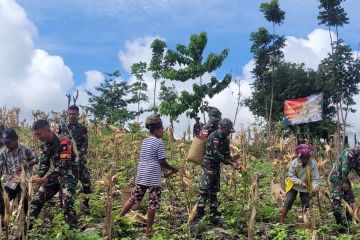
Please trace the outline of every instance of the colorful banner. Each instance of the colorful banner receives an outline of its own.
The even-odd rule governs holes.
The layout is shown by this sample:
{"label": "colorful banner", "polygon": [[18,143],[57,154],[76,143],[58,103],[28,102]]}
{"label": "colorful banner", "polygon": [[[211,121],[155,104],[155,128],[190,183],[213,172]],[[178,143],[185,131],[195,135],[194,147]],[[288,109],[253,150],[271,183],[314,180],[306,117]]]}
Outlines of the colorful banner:
{"label": "colorful banner", "polygon": [[298,99],[290,100],[286,100],[284,106],[284,111],[285,117],[284,121],[285,125],[293,125],[307,123],[314,122],[322,120],[323,93],[319,93],[321,94],[312,95],[308,97]]}

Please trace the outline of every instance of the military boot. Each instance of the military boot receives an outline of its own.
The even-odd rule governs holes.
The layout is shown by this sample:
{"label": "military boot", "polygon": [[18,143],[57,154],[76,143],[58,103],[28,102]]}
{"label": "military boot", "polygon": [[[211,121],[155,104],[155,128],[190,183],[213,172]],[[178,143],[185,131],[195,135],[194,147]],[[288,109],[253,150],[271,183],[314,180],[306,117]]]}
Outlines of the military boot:
{"label": "military boot", "polygon": [[210,210],[210,215],[211,213],[210,219],[210,223],[215,226],[219,226],[219,227],[223,225],[222,217],[220,213],[219,211],[218,213],[217,207],[211,207]]}
{"label": "military boot", "polygon": [[197,210],[197,212],[195,217],[193,221],[194,226],[195,225],[199,223],[204,216],[205,214],[205,208],[203,207],[199,207],[198,205]]}
{"label": "military boot", "polygon": [[340,227],[338,228],[340,233],[346,233],[347,231],[346,223],[344,222],[341,214],[334,214],[334,215],[336,222],[336,224]]}
{"label": "military boot", "polygon": [[350,212],[346,211],[346,219],[348,224],[351,224],[353,219],[352,214],[351,216]]}
{"label": "military boot", "polygon": [[89,198],[84,198],[83,202],[82,200],[82,205],[81,207],[82,211],[86,214],[90,214]]}
{"label": "military boot", "polygon": [[336,222],[337,225],[344,225],[343,219],[341,215],[342,214],[334,214],[334,215]]}

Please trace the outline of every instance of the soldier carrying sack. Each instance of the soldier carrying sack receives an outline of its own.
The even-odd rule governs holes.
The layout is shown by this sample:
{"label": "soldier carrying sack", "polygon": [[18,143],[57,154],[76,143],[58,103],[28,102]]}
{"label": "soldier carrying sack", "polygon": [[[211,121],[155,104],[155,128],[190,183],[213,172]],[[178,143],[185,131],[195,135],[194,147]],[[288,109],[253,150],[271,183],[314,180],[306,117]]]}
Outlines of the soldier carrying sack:
{"label": "soldier carrying sack", "polygon": [[205,153],[205,147],[207,139],[210,134],[218,129],[219,122],[221,119],[222,114],[217,108],[213,107],[208,111],[209,123],[205,124],[203,128],[198,136],[194,136],[192,144],[189,150],[188,159],[188,161],[192,162],[196,164],[201,164],[202,161]]}

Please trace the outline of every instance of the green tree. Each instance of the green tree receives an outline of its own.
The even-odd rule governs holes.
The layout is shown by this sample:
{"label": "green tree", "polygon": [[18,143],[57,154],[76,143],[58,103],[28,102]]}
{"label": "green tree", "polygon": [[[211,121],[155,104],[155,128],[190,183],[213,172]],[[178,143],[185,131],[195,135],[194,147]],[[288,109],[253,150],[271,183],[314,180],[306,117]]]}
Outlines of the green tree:
{"label": "green tree", "polygon": [[279,70],[273,66],[278,66],[283,58],[283,54],[282,50],[285,45],[285,37],[270,34],[266,28],[260,27],[257,32],[251,33],[250,38],[252,42],[251,51],[254,55],[255,65],[252,71],[254,78],[254,82],[252,83],[253,95],[245,101],[245,105],[249,107],[252,112],[256,115],[264,118],[268,123],[268,131],[271,131],[271,123],[276,115],[278,114],[276,107],[274,107],[275,97],[279,92],[277,88],[275,87],[277,79],[275,76],[274,72]]}
{"label": "green tree", "polygon": [[177,119],[184,111],[184,107],[179,101],[178,97],[178,93],[174,85],[170,86],[169,87],[165,85],[165,81],[162,81],[161,84],[160,89],[159,100],[161,101],[159,109],[159,111],[161,114],[169,117],[170,125],[171,129],[175,129],[173,124]]}
{"label": "green tree", "polygon": [[[330,36],[331,52],[332,53],[328,58],[329,61],[325,61],[324,63],[328,67],[322,66],[321,74],[324,75],[325,68],[329,71],[327,75],[332,74],[330,84],[333,84],[333,86],[337,86],[339,82],[343,82],[347,80],[341,79],[336,78],[340,76],[345,76],[341,73],[337,73],[336,71],[343,68],[341,67],[344,63],[342,60],[341,54],[346,52],[346,49],[338,45],[343,45],[343,42],[339,36],[339,27],[342,27],[350,22],[345,11],[341,4],[345,0],[319,0],[319,7],[320,11],[318,16],[319,24],[322,24],[328,27],[329,35]],[[336,113],[338,126],[338,131],[339,139],[345,139],[345,132],[341,132],[341,129],[345,130],[346,120],[348,110],[345,110],[346,114],[343,113],[343,110],[339,103],[342,102],[341,97],[341,93],[339,96],[339,91],[329,91],[329,95],[332,95],[332,101],[336,109]],[[336,36],[335,42],[332,38],[331,31],[332,28],[335,28]],[[343,140],[338,143],[338,150],[340,151],[343,144]],[[329,66],[333,68],[331,70]],[[340,127],[342,123],[343,127]],[[335,93],[336,97],[333,96]],[[325,82],[329,82],[325,80]]]}
{"label": "green tree", "polygon": [[116,124],[122,126],[128,121],[134,119],[136,114],[134,112],[127,109],[128,104],[133,102],[131,99],[127,99],[127,95],[130,87],[126,82],[120,80],[120,71],[116,71],[112,73],[106,73],[106,79],[99,86],[95,88],[96,92],[94,93],[86,91],[89,96],[89,102],[90,106],[88,107],[89,111],[93,114],[95,118],[107,124]]}
{"label": "green tree", "polygon": [[140,107],[141,103],[144,102],[148,102],[149,98],[146,94],[147,89],[147,85],[143,77],[144,74],[147,70],[147,64],[143,62],[139,62],[132,65],[131,68],[132,73],[136,78],[136,82],[131,85],[130,90],[132,94],[131,101],[136,104],[137,104],[137,113],[136,111],[137,122],[139,122],[139,116],[143,113],[147,111],[147,110]]}
{"label": "green tree", "polygon": [[[281,60],[283,56],[282,52],[280,52],[275,48],[279,47],[280,50],[284,45],[284,38],[280,37],[275,34],[275,29],[276,25],[282,24],[285,18],[285,13],[282,9],[281,11],[278,0],[272,0],[268,3],[262,3],[260,6],[260,11],[264,13],[264,16],[266,20],[272,23],[273,32],[271,36],[272,45],[271,58],[270,64],[271,64],[270,92],[270,103],[268,121],[268,138],[271,139],[272,125],[273,106],[274,92],[274,84],[276,71],[276,67]],[[277,41],[280,45],[274,47]]]}
{"label": "green tree", "polygon": [[331,34],[331,27],[335,27],[336,35],[336,42],[340,41],[339,40],[339,27],[343,27],[344,25],[349,23],[349,20],[345,11],[341,4],[344,0],[319,0],[319,9],[320,9],[318,17],[319,23],[328,27],[329,35],[330,35],[331,45],[333,45],[333,40]]}
{"label": "green tree", "polygon": [[285,13],[284,11],[280,9],[279,2],[278,0],[271,0],[271,2],[267,3],[262,3],[260,6],[260,11],[264,13],[264,16],[266,20],[272,23],[273,23],[273,27],[275,28],[275,24],[282,24],[285,18]]}
{"label": "green tree", "polygon": [[172,160],[173,158],[173,140],[174,140],[172,135],[174,128],[174,121],[176,121],[179,116],[184,112],[184,105],[180,103],[178,97],[177,98],[178,94],[174,85],[169,86],[169,87],[165,85],[165,81],[161,82],[160,90],[159,99],[161,102],[159,107],[159,111],[161,114],[169,117],[171,134],[170,139],[169,137],[170,143],[170,155]]}
{"label": "green tree", "polygon": [[[185,82],[191,79],[195,79],[199,78],[199,84],[193,84],[193,92],[182,91],[177,102],[180,104],[177,108],[184,112],[188,111],[187,115],[193,118],[197,115],[199,111],[204,111],[204,105],[203,101],[206,96],[212,97],[220,92],[230,84],[231,80],[231,75],[227,74],[222,81],[217,80],[217,78],[213,76],[210,82],[211,83],[203,84],[203,79],[204,74],[213,72],[220,67],[228,55],[228,49],[224,49],[220,54],[210,53],[204,61],[203,53],[207,43],[208,39],[205,32],[202,32],[198,35],[195,34],[191,35],[189,44],[186,46],[182,44],[178,44],[175,50],[167,49],[165,56],[157,59],[162,59],[162,61],[151,61],[155,64],[151,69],[161,69],[160,74],[162,78],[178,81]],[[153,44],[157,46],[158,48],[153,48],[153,60],[155,55],[154,50],[155,49],[159,52],[164,53],[164,49],[166,48],[166,43],[160,40],[156,40]]]}
{"label": "green tree", "polygon": [[164,55],[166,46],[165,42],[159,39],[155,39],[152,43],[151,45],[152,51],[152,58],[150,63],[149,70],[152,71],[152,75],[154,79],[154,86],[153,101],[153,105],[152,110],[157,113],[156,100],[156,95],[157,83],[158,81],[161,77],[161,73],[164,67]]}
{"label": "green tree", "polygon": [[348,113],[354,113],[355,109],[352,107],[357,103],[353,100],[355,95],[359,94],[360,72],[360,60],[353,57],[351,48],[343,43],[341,39],[338,44],[336,44],[333,53],[329,54],[329,56],[323,60],[319,66],[319,76],[321,80],[322,87],[329,96],[330,101],[333,106],[335,106],[338,118],[338,122],[341,122],[342,128],[342,132],[341,137],[345,137],[347,122]]}
{"label": "green tree", "polygon": [[[323,85],[318,76],[317,71],[310,69],[305,69],[304,64],[300,64],[281,62],[277,67],[276,81],[274,81],[273,117],[273,121],[278,122],[282,122],[284,117],[283,108],[285,100],[290,99],[302,98],[314,94],[321,92],[324,92],[323,112],[323,121],[290,127],[295,132],[306,132],[311,133],[311,137],[326,137],[330,132],[330,134],[334,132],[334,128],[333,117],[335,113],[335,109],[330,102],[328,93],[323,91]],[[264,104],[267,97],[264,93],[262,88],[255,88],[252,97],[245,100],[245,103],[254,115],[263,117],[266,113],[266,108]]]}

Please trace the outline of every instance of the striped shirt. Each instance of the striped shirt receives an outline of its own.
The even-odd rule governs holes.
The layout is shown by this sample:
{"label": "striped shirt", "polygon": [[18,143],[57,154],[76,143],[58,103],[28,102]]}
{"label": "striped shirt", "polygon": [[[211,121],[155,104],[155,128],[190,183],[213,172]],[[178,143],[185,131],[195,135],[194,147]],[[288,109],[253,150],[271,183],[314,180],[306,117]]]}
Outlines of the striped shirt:
{"label": "striped shirt", "polygon": [[156,186],[161,187],[161,179],[162,173],[160,164],[160,160],[166,159],[165,147],[161,139],[159,139],[153,136],[150,136],[143,141],[140,151],[140,158],[137,170],[136,184],[140,185],[149,186]]}

